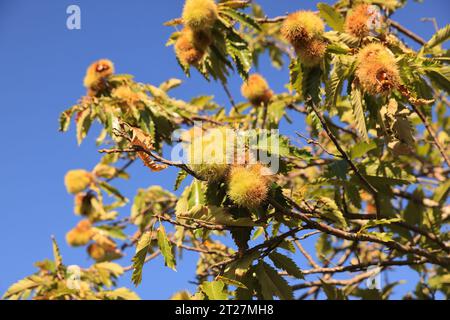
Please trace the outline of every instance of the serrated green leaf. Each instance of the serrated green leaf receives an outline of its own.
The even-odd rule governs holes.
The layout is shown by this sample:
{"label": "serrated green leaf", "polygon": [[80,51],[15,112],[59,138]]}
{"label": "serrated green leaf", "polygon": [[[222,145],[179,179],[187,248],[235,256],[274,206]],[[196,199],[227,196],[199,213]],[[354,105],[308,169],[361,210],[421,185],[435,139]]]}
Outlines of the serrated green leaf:
{"label": "serrated green leaf", "polygon": [[355,126],[362,139],[368,142],[368,135],[367,130],[363,105],[362,94],[361,89],[353,86],[351,93],[351,104],[354,118],[355,122]]}
{"label": "serrated green leaf", "polygon": [[407,184],[414,183],[417,179],[415,176],[403,169],[396,166],[394,166],[390,163],[380,163],[371,165],[359,166],[359,168],[363,173],[365,170],[365,174],[363,174],[370,182],[381,187],[385,187],[382,185],[386,185]]}
{"label": "serrated green leaf", "polygon": [[248,249],[248,241],[250,240],[252,228],[250,227],[241,227],[237,228],[230,228],[230,232],[234,241],[238,248],[240,252],[243,252]]}
{"label": "serrated green leaf", "polygon": [[268,105],[268,109],[267,112],[269,120],[269,124],[273,124],[278,125],[280,121],[285,114],[286,104],[284,101],[274,101],[276,102],[272,102]]}
{"label": "serrated green leaf", "polygon": [[341,44],[333,43],[327,46],[327,50],[325,50],[329,53],[337,54],[341,55],[342,54],[348,54],[350,50],[345,44]]}
{"label": "serrated green leaf", "polygon": [[347,161],[345,160],[339,160],[331,163],[329,166],[330,173],[334,176],[340,179],[345,181],[347,176],[348,168],[349,166]]}
{"label": "serrated green leaf", "polygon": [[196,179],[191,183],[190,193],[188,197],[189,209],[195,206],[202,205],[206,204],[205,203],[205,197],[202,182]]}
{"label": "serrated green leaf", "polygon": [[245,255],[241,258],[230,263],[226,268],[224,274],[227,278],[234,279],[241,277],[246,274],[252,265],[254,260],[258,258],[259,257],[259,253],[258,251],[254,251],[247,254]]}
{"label": "serrated green leaf", "polygon": [[106,270],[110,273],[116,277],[117,277],[123,274],[124,272],[123,267],[120,265],[116,263],[110,262],[99,262],[101,263],[97,263],[93,266],[98,269],[102,269]]}
{"label": "serrated green leaf", "polygon": [[221,281],[226,284],[229,285],[236,286],[234,287],[246,289],[248,288],[241,282],[234,279],[232,279],[222,276],[218,276],[217,275],[216,280]]}
{"label": "serrated green leaf", "polygon": [[211,106],[217,107],[213,101],[212,103],[214,96],[199,96],[192,98],[189,104],[194,106],[202,110],[206,108],[211,109]]}
{"label": "serrated green leaf", "polygon": [[347,223],[344,217],[344,215],[334,200],[330,198],[324,196],[320,196],[318,200],[324,204],[322,208],[322,215],[334,221],[339,225],[343,227],[347,227]]}
{"label": "serrated green leaf", "polygon": [[226,44],[226,48],[227,52],[235,63],[236,64],[236,68],[240,76],[245,80],[248,78],[248,71],[250,70],[252,61],[252,55],[248,48],[248,43],[238,34],[232,29],[229,29],[227,33]]}
{"label": "serrated green leaf", "polygon": [[76,133],[78,145],[81,145],[82,142],[87,135],[92,123],[91,115],[91,111],[88,109],[81,111],[78,115],[76,122]]}
{"label": "serrated green leaf", "polygon": [[59,131],[64,132],[66,132],[69,128],[71,119],[73,114],[78,108],[78,106],[74,106],[64,111],[60,114],[59,121]]}
{"label": "serrated green leaf", "polygon": [[201,291],[206,294],[209,300],[225,300],[228,298],[228,294],[224,291],[224,283],[221,281],[213,281],[209,282],[204,282],[200,287]]}
{"label": "serrated green leaf", "polygon": [[437,31],[427,43],[425,46],[428,48],[432,48],[438,45],[447,41],[450,37],[450,23],[443,28]]}
{"label": "serrated green leaf", "polygon": [[252,227],[258,224],[249,217],[236,218],[234,217],[224,209],[220,207],[210,206],[209,207],[209,212],[214,218],[214,222],[218,224],[229,226],[242,227]]}
{"label": "serrated green leaf", "polygon": [[250,270],[244,275],[240,278],[240,281],[247,287],[245,288],[237,288],[235,292],[235,299],[240,300],[251,300],[255,297],[253,297],[253,293],[259,285],[254,273],[253,268]]}
{"label": "serrated green leaf", "polygon": [[363,156],[369,152],[369,151],[377,148],[377,145],[375,141],[370,141],[368,142],[364,141],[359,143],[358,143],[351,148],[350,153],[350,158],[353,159],[358,158]]}
{"label": "serrated green leaf", "polygon": [[347,33],[338,33],[338,37],[339,41],[343,42],[344,44],[349,46],[350,47],[356,47],[359,45],[360,41],[361,40],[357,37],[355,37]]}
{"label": "serrated green leaf", "polygon": [[320,3],[316,5],[319,10],[319,14],[321,18],[325,20],[325,21],[330,27],[336,31],[343,32],[344,30],[344,23],[345,21],[341,14],[335,9],[329,5],[325,3]]}
{"label": "serrated green leaf", "polygon": [[[303,75],[302,82],[302,92],[304,99],[311,99],[311,102],[318,105],[321,99],[321,79],[322,71],[320,67],[311,67],[313,68],[302,66],[302,71]],[[310,103],[309,100],[305,102]]]}
{"label": "serrated green leaf", "polygon": [[276,270],[266,263],[261,260],[256,267],[256,271],[258,280],[260,284],[262,292],[261,293],[265,300],[272,300],[273,296],[277,296],[283,300],[293,300],[293,293],[292,289],[284,278],[278,274]]}
{"label": "serrated green leaf", "polygon": [[170,268],[175,271],[176,271],[176,263],[172,250],[172,246],[167,237],[164,226],[161,224],[158,229],[157,232],[157,239],[158,245],[163,256],[165,261],[166,266]]}
{"label": "serrated green leaf", "polygon": [[52,239],[52,245],[54,260],[56,269],[60,269],[62,266],[62,257],[60,253],[60,250],[55,238],[53,236]]}
{"label": "serrated green leaf", "polygon": [[134,292],[127,288],[123,287],[122,288],[118,288],[112,291],[105,291],[100,293],[107,299],[118,300],[140,300],[140,297]]}
{"label": "serrated green leaf", "polygon": [[183,64],[177,56],[176,59],[176,60],[178,64],[187,78],[190,78],[190,66],[188,65]]}
{"label": "serrated green leaf", "polygon": [[370,228],[372,228],[376,226],[384,225],[388,225],[394,223],[402,221],[402,219],[398,218],[394,218],[392,219],[387,219],[371,220],[364,224],[358,232],[361,233]]}
{"label": "serrated green leaf", "polygon": [[[406,222],[411,225],[421,225],[424,217],[424,213],[425,207],[420,204],[419,204],[412,200],[411,199],[403,212],[403,217]],[[417,188],[413,193],[413,199],[418,199],[422,201],[423,201],[424,197],[424,193],[422,189],[421,188]]]}
{"label": "serrated green leaf", "polygon": [[167,92],[170,90],[175,88],[181,85],[182,81],[180,79],[172,78],[162,83],[159,87],[162,91]]}
{"label": "serrated green leaf", "polygon": [[181,184],[185,179],[188,175],[188,173],[184,170],[180,170],[177,175],[176,181],[175,182],[174,189],[176,192],[179,188]]}
{"label": "serrated green leaf", "polygon": [[370,232],[368,234],[377,238],[385,242],[388,242],[393,241],[393,235],[392,233],[382,232]]}
{"label": "serrated green leaf", "polygon": [[425,72],[432,82],[434,84],[440,88],[448,93],[450,93],[450,66],[443,66],[439,68],[433,67],[435,68],[425,68]]}
{"label": "serrated green leaf", "polygon": [[251,238],[251,240],[255,240],[256,239],[261,235],[264,233],[264,227],[257,227],[254,232]]}
{"label": "serrated green leaf", "polygon": [[175,207],[175,212],[176,216],[185,215],[188,213],[189,209],[189,197],[191,192],[192,186],[193,185],[190,185],[185,188],[180,197],[179,197]]}
{"label": "serrated green leaf", "polygon": [[246,26],[254,29],[260,31],[261,29],[257,22],[250,16],[240,11],[239,11],[229,8],[222,7],[220,10],[221,13],[236,21],[241,23],[244,26]]}
{"label": "serrated green leaf", "polygon": [[40,283],[33,280],[29,277],[20,280],[9,287],[5,294],[3,295],[2,299],[6,299],[11,297],[14,295],[18,294],[27,290],[35,288],[40,285]]}
{"label": "serrated green leaf", "polygon": [[145,232],[139,240],[136,248],[136,252],[132,260],[133,262],[133,270],[132,279],[133,283],[137,286],[142,280],[142,270],[145,260],[151,241],[151,232]]}
{"label": "serrated green leaf", "polygon": [[446,181],[441,184],[436,188],[433,196],[433,200],[439,203],[444,200],[444,202],[450,190],[450,179],[447,179]]}
{"label": "serrated green leaf", "polygon": [[302,272],[294,261],[290,258],[284,255],[277,252],[273,252],[269,254],[269,258],[273,261],[274,265],[278,268],[284,270],[290,275],[295,277],[299,279],[304,279],[304,276]]}
{"label": "serrated green leaf", "polygon": [[328,300],[346,300],[346,297],[343,291],[340,289],[330,284],[329,284],[321,279],[320,280],[322,283],[322,288],[327,297]]}
{"label": "serrated green leaf", "polygon": [[279,245],[278,248],[279,248],[283,249],[292,253],[295,253],[296,251],[294,244],[293,245],[292,241],[283,240]]}
{"label": "serrated green leaf", "polygon": [[341,92],[343,84],[345,80],[344,73],[342,69],[335,66],[332,70],[330,74],[329,80],[326,82],[327,102],[329,108],[331,108],[335,107],[338,98]]}
{"label": "serrated green leaf", "polygon": [[104,226],[97,226],[93,229],[97,229],[101,231],[99,232],[106,233],[109,237],[121,240],[125,240],[127,239],[127,235],[124,233],[123,229],[118,226],[102,225]]}
{"label": "serrated green leaf", "polygon": [[428,280],[428,284],[431,285],[429,286],[435,289],[440,289],[443,287],[449,287],[450,285],[450,274],[446,274],[444,275],[439,275],[432,277]]}
{"label": "serrated green leaf", "polygon": [[119,190],[111,185],[104,181],[99,181],[99,185],[108,195],[112,195],[121,200],[122,201],[126,202],[127,200],[120,192]]}
{"label": "serrated green leaf", "polygon": [[279,135],[260,136],[258,143],[254,148],[261,151],[264,151],[272,155],[277,155],[281,157],[295,157],[302,160],[309,160],[313,157],[311,153],[306,149],[299,148],[291,144],[290,140],[287,137]]}
{"label": "serrated green leaf", "polygon": [[290,82],[291,90],[296,90],[301,97],[303,94],[302,88],[303,78],[303,72],[301,66],[301,65],[298,60],[299,59],[293,59],[290,64],[289,66],[289,70]]}
{"label": "serrated green leaf", "polygon": [[380,291],[377,289],[376,288],[372,289],[367,289],[355,288],[351,293],[352,296],[360,297],[363,300],[382,300],[383,298]]}

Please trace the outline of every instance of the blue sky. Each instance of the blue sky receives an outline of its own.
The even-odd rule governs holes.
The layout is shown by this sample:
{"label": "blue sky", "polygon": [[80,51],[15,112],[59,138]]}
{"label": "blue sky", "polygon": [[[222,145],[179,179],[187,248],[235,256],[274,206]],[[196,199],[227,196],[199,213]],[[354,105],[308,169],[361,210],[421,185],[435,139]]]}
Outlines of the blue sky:
{"label": "blue sky", "polygon": [[[0,160],[0,221],[2,228],[0,235],[1,256],[0,271],[0,294],[12,283],[34,272],[33,262],[51,257],[50,235],[54,234],[60,245],[65,264],[91,265],[85,250],[67,247],[64,239],[65,233],[80,220],[72,213],[73,199],[64,189],[63,178],[68,170],[76,168],[92,169],[100,158],[94,143],[95,129],[81,147],[77,146],[74,131],[64,134],[57,132],[59,113],[76,102],[85,92],[82,81],[87,65],[100,58],[109,58],[115,62],[117,72],[133,74],[137,81],[158,84],[173,77],[187,80],[173,95],[186,100],[201,94],[213,94],[218,102],[227,105],[227,100],[220,86],[214,83],[208,83],[196,73],[188,81],[178,66],[171,48],[165,47],[165,42],[173,30],[161,24],[180,15],[183,0],[151,1],[139,0],[123,1],[7,0],[0,0],[0,94],[2,150]],[[143,299],[165,299],[178,289],[195,289],[188,281],[194,279],[196,255],[187,252],[176,273],[164,267],[160,258],[150,263],[144,268],[143,282],[136,290]],[[426,39],[434,33],[432,24],[419,21],[423,17],[436,17],[441,28],[448,22],[449,0],[426,0],[422,5],[412,2],[404,9],[395,14],[394,18]],[[176,171],[169,169],[167,174],[151,174],[138,163],[130,168],[132,179],[125,183],[115,184],[132,200],[137,188],[160,184],[171,190]],[[270,17],[302,8],[313,8],[318,1],[259,0]],[[281,92],[288,78],[287,70],[277,71],[270,67],[266,58],[259,71],[265,75],[275,91]],[[66,8],[72,4],[80,5],[82,17],[82,29],[69,31],[66,27]],[[240,99],[239,89],[241,82],[236,74],[230,81],[230,88],[236,98]],[[390,277],[414,280],[412,272],[403,269]],[[407,284],[395,291],[398,296],[411,288]],[[304,126],[301,120],[296,118],[295,129],[300,131]],[[128,275],[120,282],[131,287]],[[123,265],[129,265],[130,253],[123,261]],[[129,206],[122,213],[128,214]],[[312,247],[313,241],[306,245]]]}

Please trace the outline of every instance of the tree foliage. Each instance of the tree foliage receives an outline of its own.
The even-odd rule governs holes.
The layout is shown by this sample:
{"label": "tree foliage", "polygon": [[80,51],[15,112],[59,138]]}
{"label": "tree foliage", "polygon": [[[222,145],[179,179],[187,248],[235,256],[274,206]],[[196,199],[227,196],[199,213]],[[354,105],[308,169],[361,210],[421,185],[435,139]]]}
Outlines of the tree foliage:
{"label": "tree foliage", "polygon": [[[166,44],[175,46],[176,57],[187,77],[195,69],[209,81],[219,81],[230,95],[230,104],[222,107],[209,95],[193,97],[189,102],[171,97],[171,90],[183,84],[181,80],[170,79],[157,86],[135,81],[131,75],[115,74],[113,64],[105,59],[91,65],[85,79],[87,94],[60,115],[60,131],[67,131],[73,121],[79,145],[86,139],[94,122],[100,123],[102,130],[96,141],[103,156],[93,170],[73,170],[66,177],[66,187],[74,196],[74,212],[84,221],[68,232],[67,241],[74,246],[84,246],[94,262],[90,268],[78,270],[77,278],[73,280],[72,268],[64,264],[57,243],[53,240],[54,259],[35,263],[39,271],[12,285],[3,297],[9,299],[135,299],[137,295],[129,289],[116,287],[116,280],[125,272],[133,272],[132,280],[137,286],[143,278],[153,276],[142,272],[143,265],[162,254],[165,266],[174,270],[185,249],[199,253],[195,279],[199,286],[195,293],[178,292],[172,298],[195,299],[270,299],[317,298],[322,291],[328,299],[388,299],[398,282],[386,283],[381,291],[366,289],[363,281],[374,276],[374,266],[386,271],[406,266],[418,274],[416,288],[404,298],[431,299],[438,293],[449,298],[450,250],[448,228],[450,213],[448,198],[450,183],[448,94],[450,87],[449,51],[443,48],[450,35],[448,24],[426,42],[390,18],[391,14],[405,5],[406,1],[393,0],[337,1],[333,6],[318,2],[315,15],[327,28],[323,31],[306,18],[297,20],[298,16],[268,17],[254,1],[220,1],[205,12],[188,13],[165,24],[176,29]],[[173,138],[178,129],[188,130],[177,139],[192,142],[194,122],[201,121],[204,128],[228,128],[243,130],[282,129],[280,123],[300,128],[290,117],[297,112],[307,128],[294,136],[281,136],[278,150],[266,150],[280,158],[279,172],[269,178],[247,178],[255,174],[244,166],[217,173],[217,167],[196,167],[163,157],[163,151],[179,142]],[[143,163],[142,175],[158,175],[173,166],[179,170],[173,191],[183,186],[179,196],[159,186],[138,189],[131,202],[113,185],[116,179],[128,179],[127,168],[135,162]],[[252,67],[257,69],[261,55],[268,55],[274,68],[288,67],[286,91],[275,93],[266,88],[260,97],[249,73]],[[235,102],[227,87],[227,80],[234,74],[241,77],[251,101]],[[301,243],[308,238],[316,239],[315,254],[308,253]],[[119,263],[125,251],[134,252],[132,265],[123,267]],[[124,206],[131,209],[129,216],[118,215]],[[369,9],[357,19],[351,13]],[[294,34],[285,21],[295,25],[298,34]],[[198,1],[199,5],[211,6],[211,1]],[[128,235],[131,225],[137,231]],[[345,272],[346,278],[334,277]]]}

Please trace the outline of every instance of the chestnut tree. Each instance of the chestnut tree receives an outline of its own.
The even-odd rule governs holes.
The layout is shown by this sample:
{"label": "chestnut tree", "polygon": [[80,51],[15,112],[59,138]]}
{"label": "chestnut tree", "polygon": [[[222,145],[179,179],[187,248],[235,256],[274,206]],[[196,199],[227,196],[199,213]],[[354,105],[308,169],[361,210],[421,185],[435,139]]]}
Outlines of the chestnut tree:
{"label": "chestnut tree", "polygon": [[[388,299],[399,281],[385,283],[380,290],[367,288],[364,283],[378,273],[409,267],[419,276],[415,289],[404,298],[429,299],[449,296],[450,247],[448,229],[450,210],[448,199],[450,180],[448,93],[450,89],[449,53],[443,46],[450,36],[450,25],[440,29],[429,39],[423,39],[391,18],[392,13],[408,4],[406,0],[339,0],[332,5],[317,3],[317,11],[298,10],[285,16],[268,17],[254,0],[186,0],[183,11],[165,24],[175,30],[166,43],[174,48],[174,63],[178,62],[188,79],[191,72],[199,72],[206,80],[222,85],[229,99],[228,105],[218,105],[208,93],[185,102],[171,96],[171,89],[183,84],[181,80],[171,79],[156,86],[135,81],[131,75],[114,73],[114,63],[105,59],[94,62],[87,70],[84,82],[87,92],[74,106],[61,113],[59,131],[67,131],[72,121],[76,127],[76,138],[81,145],[95,121],[103,127],[96,141],[102,158],[92,170],[77,169],[69,171],[65,178],[66,190],[74,196],[74,213],[80,217],[79,223],[67,232],[66,241],[73,247],[84,247],[93,261],[92,266],[78,270],[75,279],[73,268],[65,266],[55,238],[53,242],[54,259],[37,262],[37,272],[13,284],[3,296],[8,299],[138,299],[132,288],[116,288],[117,279],[126,272],[131,272],[134,285],[152,274],[142,274],[143,266],[162,254],[166,266],[175,270],[184,250],[198,253],[197,271],[192,280],[199,284],[196,292],[174,292],[173,299],[313,299],[325,296],[329,299]],[[244,132],[269,132],[267,139],[277,140],[277,148],[251,143],[244,137],[239,161],[221,161],[222,149],[199,162],[180,161],[164,155],[173,147],[184,144],[189,160],[219,142],[210,135],[213,129],[230,134],[232,140]],[[134,163],[142,163],[142,175],[163,175],[169,166],[179,169],[172,191],[152,186],[137,190],[134,199],[126,199],[114,185],[116,179],[128,179],[127,168]],[[261,55],[268,55],[274,68],[287,67],[285,91],[275,93],[270,87],[270,80],[255,72]],[[251,152],[264,150],[279,161],[278,171],[266,174],[270,168]],[[227,83],[231,75],[242,78],[242,99],[229,91]],[[315,250],[301,244],[308,238],[316,239]],[[131,265],[124,265],[124,252],[133,256]],[[290,118],[295,112],[301,115],[302,125]],[[276,133],[283,132],[291,126],[292,136]]]}

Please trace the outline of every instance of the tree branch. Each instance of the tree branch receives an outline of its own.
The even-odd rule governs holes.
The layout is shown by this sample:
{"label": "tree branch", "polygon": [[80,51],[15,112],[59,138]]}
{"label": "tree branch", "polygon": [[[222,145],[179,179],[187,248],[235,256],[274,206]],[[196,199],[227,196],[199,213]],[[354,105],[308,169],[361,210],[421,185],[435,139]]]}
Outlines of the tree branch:
{"label": "tree branch", "polygon": [[397,30],[423,46],[427,43],[425,40],[413,32],[403,26],[399,23],[388,18],[386,21],[387,23]]}
{"label": "tree branch", "polygon": [[[413,40],[423,46],[427,43],[424,39],[394,20],[387,18],[385,22],[400,32]],[[271,18],[267,17],[255,19],[257,22],[262,23],[277,23],[282,22],[286,19],[287,15],[281,15]]]}
{"label": "tree branch", "polygon": [[431,262],[450,270],[450,257],[442,257],[435,255],[427,250],[410,246],[393,241],[386,241],[372,235],[361,233],[348,232],[331,226],[324,223],[313,220],[303,213],[293,212],[286,209],[273,200],[269,202],[278,210],[285,215],[290,217],[294,216],[306,223],[307,226],[313,229],[319,230],[325,233],[344,239],[355,241],[364,241],[382,244],[390,248],[406,254],[414,254],[426,258]]}
{"label": "tree branch", "polygon": [[358,264],[345,266],[340,266],[325,268],[317,268],[306,270],[302,270],[303,274],[307,275],[321,273],[321,274],[326,273],[352,272],[364,270],[371,266],[378,266],[382,267],[395,266],[406,266],[423,264],[428,261],[425,259],[420,259],[418,260],[391,261],[371,262]]}
{"label": "tree branch", "polygon": [[435,144],[442,156],[448,167],[450,167],[450,159],[445,149],[441,144],[438,139],[434,130],[424,114],[422,112],[415,104],[412,103],[410,104],[414,111],[419,117],[430,135],[434,141]]}
{"label": "tree branch", "polygon": [[344,159],[349,165],[367,189],[372,195],[374,199],[376,206],[377,212],[377,216],[379,219],[381,215],[379,202],[378,197],[378,191],[372,185],[359,171],[356,166],[351,160],[350,158],[340,145],[337,139],[331,131],[328,126],[323,116],[317,109],[314,103],[310,103],[311,107],[319,119],[324,129],[328,136]]}
{"label": "tree branch", "polygon": [[204,180],[200,177],[184,163],[171,161],[166,159],[152,151],[142,147],[143,146],[137,145],[132,145],[132,147],[127,149],[101,149],[97,151],[100,153],[124,153],[143,152],[149,155],[159,162],[165,164],[169,166],[174,166],[179,168],[185,171],[194,177],[199,180]]}

